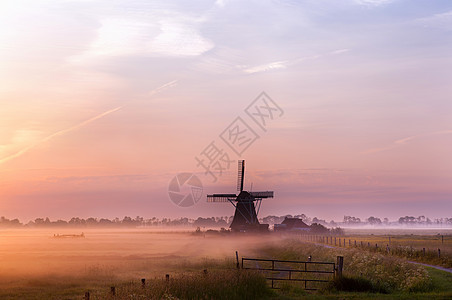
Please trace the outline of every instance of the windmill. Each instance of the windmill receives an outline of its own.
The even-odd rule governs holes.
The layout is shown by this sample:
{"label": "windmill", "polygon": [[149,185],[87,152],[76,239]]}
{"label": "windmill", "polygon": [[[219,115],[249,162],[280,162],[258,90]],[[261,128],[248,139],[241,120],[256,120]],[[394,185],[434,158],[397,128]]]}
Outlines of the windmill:
{"label": "windmill", "polygon": [[[245,161],[240,159],[238,162],[238,176],[237,187],[238,195],[234,194],[217,194],[207,195],[207,202],[230,202],[235,208],[235,212],[233,220],[230,226],[233,231],[268,231],[268,224],[260,224],[257,216],[260,209],[262,199],[269,198],[273,198],[274,191],[247,192],[243,190],[244,183]],[[257,206],[257,212],[255,211]]]}

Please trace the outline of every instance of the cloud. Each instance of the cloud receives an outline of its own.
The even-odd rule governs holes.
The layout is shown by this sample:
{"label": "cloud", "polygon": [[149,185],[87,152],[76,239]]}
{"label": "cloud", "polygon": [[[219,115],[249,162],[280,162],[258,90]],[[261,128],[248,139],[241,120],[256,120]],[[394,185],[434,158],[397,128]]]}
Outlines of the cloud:
{"label": "cloud", "polygon": [[323,55],[315,55],[292,60],[287,60],[271,62],[266,64],[259,65],[254,67],[243,66],[239,66],[239,68],[241,68],[244,73],[251,74],[269,71],[279,69],[284,69],[288,67],[299,63],[307,60],[311,60],[316,59],[322,56]]}
{"label": "cloud", "polygon": [[394,141],[393,143],[387,146],[379,148],[369,149],[363,152],[364,154],[368,154],[380,152],[390,150],[404,145],[416,139],[422,138],[430,136],[443,135],[452,134],[452,130],[441,130],[443,131],[439,131],[423,134],[411,136]]}
{"label": "cloud", "polygon": [[350,51],[350,49],[339,49],[337,50],[331,51],[330,54],[340,54],[345,53]]}
{"label": "cloud", "polygon": [[444,13],[435,14],[431,16],[423,18],[417,19],[416,22],[424,26],[425,27],[441,29],[448,30],[452,30],[452,10]]}
{"label": "cloud", "polygon": [[349,52],[350,49],[343,48],[345,49],[338,49],[330,52],[326,54],[321,54],[309,56],[304,57],[292,60],[285,60],[272,62],[252,67],[246,66],[238,66],[244,73],[251,74],[270,71],[280,69],[284,69],[302,62],[309,60],[313,60],[329,55],[337,55]]}
{"label": "cloud", "polygon": [[263,72],[278,69],[282,69],[286,68],[289,62],[287,61],[278,61],[276,62],[272,62],[270,63],[257,66],[243,69],[243,72],[250,74]]}
{"label": "cloud", "polygon": [[160,27],[161,33],[152,40],[146,52],[164,56],[197,56],[212,49],[214,45],[212,42],[204,38],[195,27],[186,22],[182,22],[179,20],[168,19],[160,22]]}
{"label": "cloud", "polygon": [[394,2],[394,0],[354,0],[355,3],[359,5],[370,6],[378,6],[388,4],[392,2]]}
{"label": "cloud", "polygon": [[215,3],[215,5],[221,8],[223,8],[226,4],[226,0],[216,0]]}
{"label": "cloud", "polygon": [[172,87],[176,85],[178,81],[179,80],[174,80],[172,81],[167,83],[155,89],[150,92],[149,91],[149,96],[152,96],[164,90]]}
{"label": "cloud", "polygon": [[198,27],[207,19],[190,17],[180,13],[165,10],[151,13],[145,13],[144,16],[131,18],[105,17],[99,21],[100,25],[97,31],[97,37],[88,47],[85,51],[80,54],[71,57],[69,61],[73,63],[79,63],[96,59],[100,57],[134,56],[178,57],[191,56],[198,56],[215,47],[214,43],[202,36]]}

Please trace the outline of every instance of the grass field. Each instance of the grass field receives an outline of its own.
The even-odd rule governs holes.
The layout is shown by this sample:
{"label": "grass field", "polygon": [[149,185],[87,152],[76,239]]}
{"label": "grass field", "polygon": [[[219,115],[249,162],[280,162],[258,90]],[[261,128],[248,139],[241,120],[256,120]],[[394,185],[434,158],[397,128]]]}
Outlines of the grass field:
{"label": "grass field", "polygon": [[437,230],[405,230],[405,232],[400,230],[389,230],[385,232],[380,230],[358,230],[347,230],[345,236],[329,237],[328,242],[326,237],[320,236],[316,237],[314,241],[337,247],[358,248],[368,251],[405,258],[409,260],[451,268],[452,268],[452,233],[444,229],[440,235]]}
{"label": "grass field", "polygon": [[[54,233],[79,233],[71,231],[61,232],[18,230],[0,232],[0,299],[81,299],[88,290],[92,299],[113,299],[110,287],[115,286],[116,299],[298,299],[302,297],[310,299],[400,299],[452,298],[452,274],[408,263],[403,257],[390,256],[362,249],[340,248],[330,248],[305,242],[297,238],[272,235],[257,236],[199,235],[185,232],[160,232],[144,230],[85,231],[85,239],[57,239],[52,237]],[[280,290],[271,290],[262,274],[235,269],[235,251],[239,251],[240,256],[279,259],[306,260],[309,255],[316,261],[335,261],[338,255],[344,256],[344,276],[342,280],[324,286],[320,291],[306,292],[296,284],[284,284]],[[414,242],[429,240],[422,235],[412,237]],[[363,238],[373,239],[384,238],[365,234],[358,234]],[[146,279],[145,288],[141,284],[141,277]],[[170,280],[166,281],[165,274],[170,274]]]}

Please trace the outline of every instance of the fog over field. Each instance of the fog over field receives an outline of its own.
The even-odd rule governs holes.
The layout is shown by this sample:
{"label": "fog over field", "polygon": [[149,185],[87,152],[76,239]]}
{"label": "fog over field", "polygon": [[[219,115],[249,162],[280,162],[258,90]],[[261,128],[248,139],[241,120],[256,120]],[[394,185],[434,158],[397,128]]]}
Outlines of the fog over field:
{"label": "fog over field", "polygon": [[139,276],[160,276],[169,271],[173,271],[182,265],[198,264],[207,259],[235,259],[235,251],[239,250],[241,255],[253,254],[253,250],[263,245],[278,240],[278,237],[264,236],[246,236],[228,237],[212,235],[194,235],[194,229],[189,232],[173,231],[129,229],[83,230],[85,238],[55,238],[53,234],[81,234],[80,228],[74,229],[60,229],[56,228],[49,230],[37,230],[29,229],[0,231],[0,276],[4,278],[43,277],[53,275],[82,276],[93,274],[98,274],[102,276],[117,276],[125,278],[131,277],[142,278]]}

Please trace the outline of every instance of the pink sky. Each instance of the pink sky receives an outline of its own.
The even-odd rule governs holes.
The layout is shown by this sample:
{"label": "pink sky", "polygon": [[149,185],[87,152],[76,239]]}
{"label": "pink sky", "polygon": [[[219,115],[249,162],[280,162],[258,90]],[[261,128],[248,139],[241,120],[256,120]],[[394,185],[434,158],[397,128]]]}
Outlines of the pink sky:
{"label": "pink sky", "polygon": [[[371,216],[395,218],[407,215],[451,218],[452,204],[452,70],[451,43],[452,4],[393,1],[347,1],[333,4],[320,1],[309,3],[212,1],[189,5],[179,2],[146,4],[140,1],[121,1],[113,5],[103,1],[2,1],[0,5],[0,215],[27,220],[47,216],[53,218],[134,216],[187,217],[233,215],[233,208],[228,204],[205,203],[205,193],[236,191],[236,162],[215,184],[198,168],[195,158],[213,139],[228,152],[232,160],[245,159],[247,163],[246,187],[256,190],[275,190],[275,198],[264,202],[260,215],[302,214],[338,220],[349,214],[364,218]],[[266,132],[254,127],[260,138],[239,157],[223,144],[218,136],[239,115],[254,126],[243,111],[264,90],[284,111],[283,116],[270,122]],[[170,201],[167,192],[169,180],[180,172],[196,172],[204,184],[204,196],[196,206],[181,209]]]}

